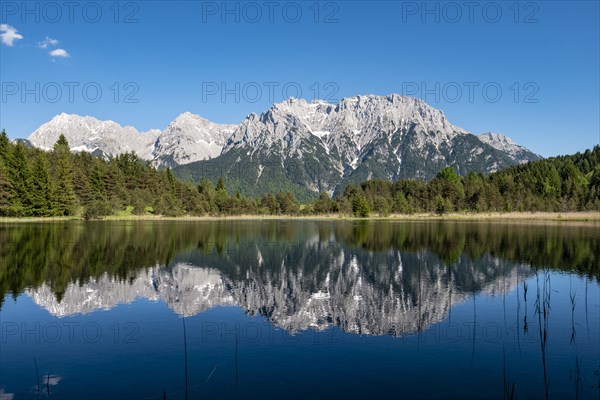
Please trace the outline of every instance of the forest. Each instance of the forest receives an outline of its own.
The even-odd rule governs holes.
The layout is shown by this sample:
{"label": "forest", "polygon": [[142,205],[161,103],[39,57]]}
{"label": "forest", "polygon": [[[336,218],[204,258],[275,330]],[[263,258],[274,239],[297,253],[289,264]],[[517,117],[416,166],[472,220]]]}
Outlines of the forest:
{"label": "forest", "polygon": [[487,175],[472,172],[465,176],[459,176],[452,167],[443,168],[430,182],[414,179],[390,180],[369,180],[357,185],[348,185],[333,196],[328,193],[321,193],[316,201],[308,204],[300,204],[291,192],[269,193],[256,197],[243,197],[239,192],[229,193],[221,178],[216,183],[204,178],[197,184],[177,180],[170,169],[157,169],[133,153],[126,153],[107,160],[82,152],[72,152],[63,135],[49,151],[28,147],[19,142],[12,143],[4,130],[0,135],[0,217],[78,217],[88,219],[96,219],[111,215],[210,216],[251,214],[256,215],[302,215],[335,214],[362,217],[420,213],[477,212],[545,211],[554,212],[581,211],[600,211],[600,146],[572,155],[555,157],[518,165]]}

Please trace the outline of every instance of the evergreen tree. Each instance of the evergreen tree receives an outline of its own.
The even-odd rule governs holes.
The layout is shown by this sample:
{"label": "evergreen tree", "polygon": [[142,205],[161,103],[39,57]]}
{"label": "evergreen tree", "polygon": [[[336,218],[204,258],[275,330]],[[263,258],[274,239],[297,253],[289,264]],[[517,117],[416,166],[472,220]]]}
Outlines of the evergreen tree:
{"label": "evergreen tree", "polygon": [[99,163],[94,162],[90,179],[90,182],[94,199],[104,201],[106,200],[106,189],[104,181],[103,176]]}
{"label": "evergreen tree", "polygon": [[448,209],[446,201],[441,195],[437,195],[436,200],[436,214],[441,215],[445,215],[448,211]]}
{"label": "evergreen tree", "polygon": [[0,133],[0,159],[2,159],[6,162],[8,162],[10,151],[10,141],[7,135],[5,130],[3,129]]}
{"label": "evergreen tree", "polygon": [[[106,168],[106,173],[103,178],[107,193],[107,199],[109,202],[111,210],[119,210],[128,204],[127,203],[128,193],[125,187],[125,178],[116,161],[113,158],[108,164]],[[159,183],[160,190],[155,193],[154,197],[156,202],[164,194],[165,187],[162,173],[160,174]]]}
{"label": "evergreen tree", "polygon": [[395,197],[394,206],[395,211],[402,214],[411,214],[412,210],[407,200],[405,195],[402,192],[398,192]]}
{"label": "evergreen tree", "polygon": [[276,215],[280,213],[279,204],[276,199],[272,194],[268,193],[262,197],[261,206],[266,209],[268,213],[272,215]]}
{"label": "evergreen tree", "polygon": [[226,190],[225,187],[225,185],[223,179],[220,177],[217,183],[216,189],[217,191],[222,190]]}
{"label": "evergreen tree", "polygon": [[314,204],[314,212],[320,214],[324,214],[331,213],[335,211],[335,204],[328,192],[321,192],[318,200]]}
{"label": "evergreen tree", "polygon": [[9,167],[9,175],[14,192],[13,202],[11,205],[11,214],[17,216],[29,216],[33,215],[32,180],[30,164],[27,158],[26,151],[23,145],[19,143],[13,149],[11,160],[11,164]]}
{"label": "evergreen tree", "polygon": [[4,159],[0,157],[0,216],[10,216],[10,207],[13,201],[13,189],[11,181],[9,175],[7,166]]}
{"label": "evergreen tree", "polygon": [[352,210],[355,216],[358,217],[365,218],[369,216],[370,211],[368,203],[363,193],[359,192],[359,193],[355,194],[352,203]]}
{"label": "evergreen tree", "polygon": [[204,210],[211,213],[218,211],[215,203],[215,199],[216,193],[212,183],[209,179],[203,178],[197,188],[198,192],[200,196],[202,206]]}
{"label": "evergreen tree", "polygon": [[51,183],[47,159],[45,153],[39,152],[35,159],[33,171],[32,186],[33,215],[38,216],[52,216],[54,213],[54,208],[53,189]]}
{"label": "evergreen tree", "polygon": [[389,216],[391,209],[390,204],[387,198],[387,197],[380,195],[375,195],[373,201],[373,210],[379,214],[381,216]]}
{"label": "evergreen tree", "polygon": [[448,204],[458,210],[462,205],[462,201],[465,197],[464,188],[461,179],[452,167],[446,167],[440,171],[430,185],[434,190],[432,194],[440,193],[444,199],[448,200]]}
{"label": "evergreen tree", "polygon": [[223,179],[219,178],[216,188],[215,199],[215,203],[220,212],[230,212],[231,208],[229,202],[229,196],[224,184]]}
{"label": "evergreen tree", "polygon": [[300,206],[294,195],[290,191],[285,193],[279,193],[276,197],[280,210],[283,214],[292,215],[298,214],[300,210]]}
{"label": "evergreen tree", "polygon": [[59,216],[74,215],[77,200],[73,186],[73,175],[70,150],[69,145],[64,135],[60,135],[60,137],[54,146],[53,151],[53,156],[55,163],[54,179],[56,183],[55,188],[56,212]]}
{"label": "evergreen tree", "polygon": [[177,193],[176,180],[170,168],[167,168],[166,173],[165,172],[168,186],[168,189],[173,197],[174,199],[177,195]]}
{"label": "evergreen tree", "polygon": [[91,170],[90,168],[93,162],[93,158],[89,153],[81,152],[72,155],[71,159],[72,163],[72,168],[73,174],[72,179],[74,191],[80,203],[86,204],[94,199],[94,195],[90,180],[91,176]]}

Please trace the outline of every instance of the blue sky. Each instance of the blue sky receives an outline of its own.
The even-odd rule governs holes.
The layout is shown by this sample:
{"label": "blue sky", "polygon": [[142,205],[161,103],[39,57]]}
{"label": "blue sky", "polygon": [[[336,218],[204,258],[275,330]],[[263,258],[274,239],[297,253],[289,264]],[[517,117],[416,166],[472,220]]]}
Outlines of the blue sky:
{"label": "blue sky", "polygon": [[309,2],[208,2],[114,1],[80,2],[72,8],[63,2],[39,2],[3,1],[0,7],[0,79],[2,83],[0,125],[13,137],[26,137],[37,127],[61,112],[89,115],[145,130],[153,128],[163,129],[178,115],[187,110],[217,122],[237,123],[251,112],[260,112],[289,95],[309,100],[318,97],[332,101],[352,95],[397,93],[419,97],[445,112],[450,121],[472,132],[499,131],[544,156],[571,153],[589,148],[600,142],[600,10],[598,1],[482,2],[369,1]]}

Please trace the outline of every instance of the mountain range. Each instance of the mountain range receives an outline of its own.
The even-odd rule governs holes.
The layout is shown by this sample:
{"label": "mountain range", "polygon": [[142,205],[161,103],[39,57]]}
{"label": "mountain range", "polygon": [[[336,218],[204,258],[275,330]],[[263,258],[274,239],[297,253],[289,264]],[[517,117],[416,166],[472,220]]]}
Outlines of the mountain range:
{"label": "mountain range", "polygon": [[61,134],[65,135],[74,151],[85,151],[108,158],[131,150],[158,168],[170,167],[179,178],[197,183],[203,177],[215,180],[222,176],[228,189],[248,195],[289,190],[302,199],[324,191],[333,193],[349,184],[374,178],[389,179],[413,178],[432,179],[442,167],[451,166],[463,175],[471,171],[489,173],[516,164],[542,158],[504,135],[496,133],[473,134],[449,122],[443,112],[418,99],[393,94],[386,96],[367,95],[344,98],[335,105],[318,99],[311,102],[293,98],[273,105],[260,115],[252,113],[237,125],[215,123],[188,112],[181,114],[162,131],[157,129],[141,132],[130,126],[124,127],[113,121],[102,121],[89,116],[60,114],[34,131],[27,139],[32,145],[44,149],[50,149]]}

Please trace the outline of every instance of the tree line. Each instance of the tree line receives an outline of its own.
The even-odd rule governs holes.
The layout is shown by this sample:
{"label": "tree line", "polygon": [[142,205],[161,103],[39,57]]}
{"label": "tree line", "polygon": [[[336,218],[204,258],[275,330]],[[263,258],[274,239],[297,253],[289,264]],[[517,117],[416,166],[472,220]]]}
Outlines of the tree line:
{"label": "tree line", "polygon": [[464,176],[459,176],[452,167],[443,168],[430,182],[414,179],[405,179],[396,181],[380,180],[370,180],[357,185],[349,185],[334,200],[327,194],[322,193],[319,198],[313,205],[313,211],[317,213],[337,212],[365,217],[372,212],[382,215],[393,213],[408,214],[421,212],[443,214],[450,212],[485,212],[540,211],[555,212],[578,211],[600,211],[600,146],[595,146],[593,149],[571,155],[550,158],[513,166],[487,175],[471,172]]}
{"label": "tree line", "polygon": [[121,213],[144,215],[150,214],[168,216],[193,215],[292,215],[339,214],[367,217],[373,214],[384,216],[394,213],[407,214],[424,212],[443,214],[448,212],[531,211],[569,211],[600,210],[600,146],[575,155],[556,157],[515,166],[487,175],[473,172],[461,177],[450,167],[443,168],[430,182],[414,179],[390,180],[370,180],[357,185],[349,185],[334,197],[327,193],[321,193],[318,200],[302,206],[291,192],[268,193],[258,197],[244,197],[238,192],[230,195],[221,178],[216,184],[205,178],[196,185],[176,179],[170,169],[158,170],[132,152],[122,154],[107,160],[82,152],[71,152],[66,138],[62,135],[49,152],[9,141],[5,130],[0,133],[0,216],[21,217],[80,216],[90,219]]}

